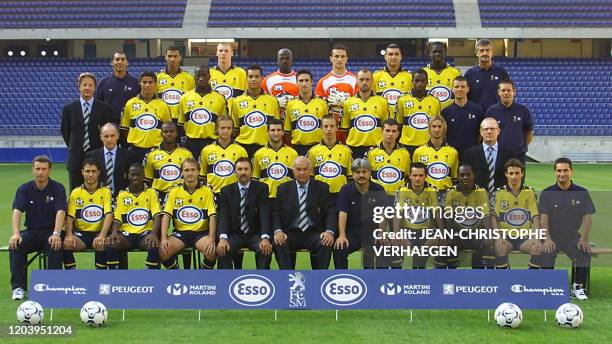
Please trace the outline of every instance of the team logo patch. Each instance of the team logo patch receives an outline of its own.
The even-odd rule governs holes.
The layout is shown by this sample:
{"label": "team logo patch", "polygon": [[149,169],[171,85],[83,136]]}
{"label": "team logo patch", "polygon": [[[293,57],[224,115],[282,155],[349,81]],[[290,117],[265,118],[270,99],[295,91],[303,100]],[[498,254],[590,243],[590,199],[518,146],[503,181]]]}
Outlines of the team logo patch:
{"label": "team logo patch", "polygon": [[138,208],[131,211],[127,214],[127,220],[130,225],[135,226],[142,226],[146,224],[149,220],[149,211],[145,209],[141,208]]}
{"label": "team logo patch", "polygon": [[335,162],[331,161],[328,161],[324,163],[319,167],[319,174],[324,177],[327,178],[334,178],[340,175],[342,171],[342,169],[340,165]]}
{"label": "team logo patch", "polygon": [[92,223],[96,223],[100,221],[103,217],[103,208],[97,205],[90,205],[82,209],[81,213],[81,217],[85,222]]}
{"label": "team logo patch", "polygon": [[159,81],[160,85],[166,85],[168,81],[167,79],[160,79]]}
{"label": "team logo patch", "polygon": [[273,163],[268,167],[267,172],[268,175],[271,179],[276,180],[280,180],[284,178],[288,175],[288,170],[286,166],[281,163]]}
{"label": "team logo patch", "polygon": [[419,160],[423,163],[427,163],[429,159],[428,156],[424,155],[422,156],[421,156]]}
{"label": "team logo patch", "polygon": [[324,157],[320,155],[319,155],[315,157],[316,161],[316,162],[320,164],[321,163],[324,161]]}
{"label": "team logo patch", "polygon": [[270,162],[270,161],[269,157],[264,157],[261,161],[261,165],[263,166],[267,166]]}
{"label": "team logo patch", "polygon": [[226,100],[227,100],[232,97],[233,93],[233,92],[232,88],[226,85],[220,85],[216,87],[214,86],[211,87],[215,88],[213,89],[222,95],[223,95]]}
{"label": "team logo patch", "polygon": [[260,127],[266,124],[267,120],[267,118],[265,114],[260,111],[253,111],[244,116],[244,121],[245,125],[251,128],[255,129]]}
{"label": "team logo patch", "polygon": [[450,90],[447,87],[439,85],[430,89],[429,94],[437,98],[441,103],[450,99],[452,94]]}
{"label": "team logo patch", "polygon": [[190,120],[196,124],[199,125],[203,125],[211,122],[212,120],[212,114],[207,110],[203,108],[200,108],[193,110],[190,115]]}
{"label": "team logo patch", "polygon": [[242,109],[247,108],[249,104],[248,101],[240,101],[239,103],[239,107]]}
{"label": "team logo patch", "polygon": [[76,205],[78,206],[82,206],[84,203],[83,199],[79,198],[77,198],[75,202]]}
{"label": "team logo patch", "polygon": [[233,174],[234,172],[234,165],[231,161],[227,160],[220,160],[213,165],[213,173],[218,176],[221,177],[227,177]]}
{"label": "team logo patch", "polygon": [[526,210],[519,208],[513,208],[505,213],[504,218],[504,222],[508,223],[509,225],[517,227],[522,225],[529,221],[529,214]]}
{"label": "team logo patch", "polygon": [[500,207],[503,209],[507,209],[509,206],[509,202],[505,200],[501,200],[503,201],[500,201]]}
{"label": "team logo patch", "polygon": [[209,154],[208,157],[208,161],[211,162],[215,161],[217,159],[216,154],[212,153],[214,154]]}
{"label": "team logo patch", "polygon": [[393,184],[397,182],[401,179],[401,172],[396,168],[392,166],[385,166],[377,171],[377,179],[386,184]]}
{"label": "team logo patch", "polygon": [[162,93],[162,98],[165,103],[169,105],[177,105],[180,101],[182,94],[179,90],[173,89],[168,89]]}
{"label": "team logo patch", "polygon": [[377,124],[377,123],[376,119],[371,115],[367,114],[365,115],[361,115],[357,117],[354,121],[354,127],[358,130],[362,132],[369,132],[375,129]]}
{"label": "team logo patch", "polygon": [[147,113],[141,115],[136,118],[136,127],[142,130],[146,131],[151,130],[157,128],[158,122],[158,120],[154,115]]}
{"label": "team logo patch", "polygon": [[314,116],[307,114],[305,114],[300,117],[299,118],[296,123],[296,128],[301,131],[306,132],[311,132],[317,129],[318,127],[318,121]]}
{"label": "team logo patch", "polygon": [[400,90],[396,89],[388,89],[383,92],[382,95],[387,101],[389,105],[395,106],[397,104],[397,100],[401,97],[403,93]]}
{"label": "team logo patch", "polygon": [[279,91],[279,92],[284,90],[284,88],[282,84],[276,84],[275,86],[274,84],[273,90],[275,91]]}
{"label": "team logo patch", "polygon": [[161,154],[155,154],[153,158],[155,162],[156,161],[161,161],[163,159],[163,155]]}
{"label": "team logo patch", "polygon": [[384,161],[384,156],[382,155],[378,155],[374,157],[375,162],[379,163]]}
{"label": "team logo patch", "polygon": [[386,86],[386,82],[384,81],[379,81],[377,85],[379,88],[384,88]]}
{"label": "team logo patch", "polygon": [[213,89],[217,89],[216,88],[218,84],[217,80],[210,80],[210,84]]}
{"label": "team logo patch", "polygon": [[404,104],[404,108],[412,108],[414,106],[414,102],[412,101],[406,101]]}
{"label": "team logo patch", "polygon": [[162,167],[159,172],[160,176],[161,179],[167,182],[171,182],[175,181],[181,177],[181,172],[180,167],[174,164],[167,164]]}
{"label": "team logo patch", "polygon": [[296,110],[292,110],[291,114],[294,119],[298,117],[299,117],[300,113],[300,110],[298,109],[294,109]]}
{"label": "team logo patch", "polygon": [[201,210],[193,206],[187,206],[180,208],[177,212],[177,218],[184,223],[189,224],[193,224],[198,222],[203,218],[203,214]]}
{"label": "team logo patch", "polygon": [[449,167],[445,164],[440,162],[436,162],[431,164],[430,164],[427,169],[428,169],[428,174],[432,179],[439,180],[446,178],[449,175],[450,171]]}
{"label": "team logo patch", "polygon": [[350,110],[353,111],[355,111],[359,109],[359,105],[357,104],[353,104],[350,106]]}
{"label": "team logo patch", "polygon": [[429,117],[426,113],[420,112],[413,114],[409,119],[409,125],[415,129],[418,130],[423,130],[428,128],[429,121]]}
{"label": "team logo patch", "polygon": [[193,107],[195,105],[194,101],[190,100],[191,101],[187,101],[186,105],[188,105],[186,106],[190,108]]}
{"label": "team logo patch", "polygon": [[141,109],[141,104],[137,103],[133,103],[135,104],[132,104],[132,109],[133,111],[137,111]]}
{"label": "team logo patch", "polygon": [[133,201],[131,197],[128,197],[124,199],[123,202],[124,205],[130,205],[134,202]]}
{"label": "team logo patch", "polygon": [[176,198],[175,201],[175,206],[181,206],[183,203],[183,199],[181,198]]}

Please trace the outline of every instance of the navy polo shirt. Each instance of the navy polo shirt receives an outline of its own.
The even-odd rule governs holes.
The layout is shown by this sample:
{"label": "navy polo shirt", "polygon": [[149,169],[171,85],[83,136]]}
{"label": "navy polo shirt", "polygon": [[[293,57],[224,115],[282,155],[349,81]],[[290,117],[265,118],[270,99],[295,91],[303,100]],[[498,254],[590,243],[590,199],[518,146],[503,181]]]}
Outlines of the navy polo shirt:
{"label": "navy polo shirt", "polygon": [[464,76],[468,79],[469,91],[468,96],[469,100],[480,105],[484,110],[499,102],[499,98],[497,94],[499,82],[504,79],[509,79],[509,75],[505,68],[493,63],[489,69],[485,70],[477,65],[467,70]]}
{"label": "navy polo shirt", "polygon": [[461,152],[479,143],[479,134],[480,124],[484,117],[484,111],[478,104],[469,101],[462,107],[454,103],[443,109],[441,113],[446,121],[448,126],[446,139],[448,144]]}
{"label": "navy polo shirt", "polygon": [[100,100],[110,105],[113,111],[113,116],[120,121],[122,112],[126,102],[133,97],[137,96],[140,92],[140,86],[138,78],[135,77],[127,73],[123,79],[119,79],[113,74],[102,79],[97,86],[95,98]]}
{"label": "navy polo shirt", "polygon": [[55,224],[55,218],[57,211],[62,210],[66,211],[67,205],[65,189],[63,185],[53,180],[49,179],[47,186],[41,190],[38,189],[34,181],[30,181],[23,184],[17,189],[13,205],[13,209],[17,209],[25,213],[25,227],[30,230],[38,230],[53,231]]}
{"label": "navy polo shirt", "polygon": [[584,188],[573,183],[568,190],[564,190],[555,184],[543,190],[541,194],[538,207],[541,214],[547,214],[549,217],[549,228],[552,236],[559,235],[577,234],[582,224],[582,216],[595,213],[595,207],[588,191]]}
{"label": "navy polo shirt", "polygon": [[498,142],[502,147],[506,147],[518,154],[524,155],[527,151],[528,145],[526,139],[526,133],[533,129],[532,115],[529,109],[525,106],[514,101],[509,108],[499,103],[492,106],[486,111],[486,115],[494,118],[498,121],[501,132],[498,138]]}
{"label": "navy polo shirt", "polygon": [[[346,234],[350,233],[354,235],[361,236],[361,232],[367,228],[362,228],[362,224],[373,225],[373,217],[372,208],[375,206],[388,206],[390,203],[390,199],[384,188],[380,185],[371,181],[367,192],[362,195],[358,190],[354,181],[353,181],[342,186],[338,194],[336,202],[337,211],[345,211],[348,215],[346,229]],[[363,199],[368,202],[363,204]]]}

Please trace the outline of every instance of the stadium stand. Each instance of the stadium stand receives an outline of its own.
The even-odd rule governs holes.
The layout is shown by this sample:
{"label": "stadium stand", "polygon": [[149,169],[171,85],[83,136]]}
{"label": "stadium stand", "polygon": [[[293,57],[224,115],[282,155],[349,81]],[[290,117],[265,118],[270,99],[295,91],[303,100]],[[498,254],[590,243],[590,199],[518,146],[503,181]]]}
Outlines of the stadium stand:
{"label": "stadium stand", "polygon": [[183,22],[187,0],[95,0],[83,1],[61,0],[45,0],[41,1],[29,0],[21,0],[17,1],[0,1],[0,28],[5,29],[32,28],[76,28],[129,27],[181,27]]}
{"label": "stadium stand", "polygon": [[612,3],[608,0],[584,0],[580,1],[566,0],[478,0],[482,24],[483,27],[581,27],[607,27],[612,26]]}

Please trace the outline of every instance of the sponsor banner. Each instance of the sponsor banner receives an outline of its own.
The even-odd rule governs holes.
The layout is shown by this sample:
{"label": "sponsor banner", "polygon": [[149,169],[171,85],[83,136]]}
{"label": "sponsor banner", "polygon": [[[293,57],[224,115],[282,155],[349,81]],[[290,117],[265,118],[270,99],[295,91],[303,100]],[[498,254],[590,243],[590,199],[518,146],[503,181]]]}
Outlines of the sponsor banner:
{"label": "sponsor banner", "polygon": [[213,270],[209,271],[193,270],[152,271],[148,270],[107,271],[85,270],[76,271],[36,270],[32,272],[30,298],[46,307],[57,308],[78,308],[88,301],[94,300],[102,302],[109,308],[140,309],[493,309],[503,302],[512,302],[524,309],[555,309],[560,305],[569,301],[566,270],[381,270],[303,271]]}

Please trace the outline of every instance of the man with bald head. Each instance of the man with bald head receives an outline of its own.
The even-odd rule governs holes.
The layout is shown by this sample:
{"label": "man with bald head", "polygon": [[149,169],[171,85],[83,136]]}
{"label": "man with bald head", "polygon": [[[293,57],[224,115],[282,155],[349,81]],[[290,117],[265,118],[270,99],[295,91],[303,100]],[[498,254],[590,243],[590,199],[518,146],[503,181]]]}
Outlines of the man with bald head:
{"label": "man with bald head", "polygon": [[274,252],[280,269],[292,269],[291,253],[301,249],[308,249],[311,253],[316,255],[316,269],[327,269],[329,265],[332,247],[337,226],[337,214],[329,193],[329,186],[325,183],[311,178],[312,172],[312,163],[308,158],[301,156],[295,159],[292,168],[295,179],[284,183],[278,187],[272,215],[272,223],[274,247]]}
{"label": "man with bald head", "polygon": [[280,108],[284,109],[288,101],[299,96],[299,89],[297,85],[297,76],[296,71],[291,68],[293,64],[293,55],[290,49],[283,48],[278,51],[277,60],[278,70],[266,76],[262,82],[262,88],[264,92],[276,97],[278,99]]}

